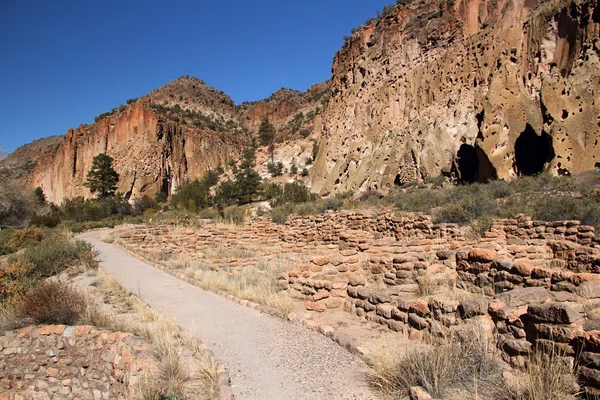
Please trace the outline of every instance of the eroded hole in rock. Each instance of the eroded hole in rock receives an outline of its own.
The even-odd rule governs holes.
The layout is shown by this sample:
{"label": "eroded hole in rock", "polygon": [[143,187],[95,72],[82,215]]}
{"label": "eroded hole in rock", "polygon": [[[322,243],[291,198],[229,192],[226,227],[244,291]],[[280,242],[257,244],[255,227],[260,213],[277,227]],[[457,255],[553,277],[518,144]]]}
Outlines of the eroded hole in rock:
{"label": "eroded hole in rock", "polygon": [[544,169],[545,164],[551,161],[555,157],[555,153],[552,142],[551,136],[544,132],[540,137],[529,123],[526,128],[517,139],[515,145],[515,154],[516,168],[518,175],[525,176],[535,175],[541,173]]}
{"label": "eroded hole in rock", "polygon": [[457,154],[458,180],[460,184],[485,183],[497,179],[497,170],[490,161],[489,158],[483,149],[476,145],[472,146],[467,144],[462,144]]}

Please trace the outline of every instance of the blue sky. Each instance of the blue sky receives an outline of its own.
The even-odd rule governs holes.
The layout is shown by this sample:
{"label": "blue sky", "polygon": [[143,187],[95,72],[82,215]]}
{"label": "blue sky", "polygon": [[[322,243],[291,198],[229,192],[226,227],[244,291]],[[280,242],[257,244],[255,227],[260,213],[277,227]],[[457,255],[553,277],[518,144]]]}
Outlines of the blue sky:
{"label": "blue sky", "polygon": [[182,75],[195,76],[229,95],[237,103],[265,98],[281,87],[305,90],[313,84],[329,79],[333,57],[343,44],[343,36],[394,0],[306,0],[293,2],[288,0],[226,0],[204,1],[182,0],[157,1],[151,0],[67,0],[0,0],[0,148],[7,152],[38,138],[65,133],[68,128],[93,121],[94,116],[125,102],[129,98],[138,97]]}

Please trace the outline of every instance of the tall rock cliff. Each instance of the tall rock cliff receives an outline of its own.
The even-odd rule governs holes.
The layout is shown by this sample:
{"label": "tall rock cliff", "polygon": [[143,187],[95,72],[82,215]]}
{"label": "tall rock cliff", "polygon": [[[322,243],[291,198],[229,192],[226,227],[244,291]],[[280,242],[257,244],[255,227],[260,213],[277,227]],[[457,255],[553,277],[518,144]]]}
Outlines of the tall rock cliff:
{"label": "tall rock cliff", "polygon": [[394,185],[443,173],[465,182],[470,182],[532,174],[548,169],[557,174],[575,173],[593,168],[600,159],[598,144],[600,137],[600,4],[594,0],[413,0],[358,30],[335,56],[331,84],[331,97],[317,130],[322,138],[312,177],[313,190],[326,194],[345,190],[387,189]]}
{"label": "tall rock cliff", "polygon": [[[315,85],[305,93],[283,89],[276,92],[268,99],[236,106],[228,96],[195,78],[186,76],[175,80],[139,99],[133,100],[97,117],[94,124],[71,129],[49,149],[31,161],[28,182],[31,187],[41,186],[49,201],[60,204],[63,199],[78,196],[90,197],[91,194],[84,184],[94,156],[104,152],[114,159],[114,167],[120,175],[118,190],[131,200],[144,194],[152,195],[160,191],[170,195],[184,179],[200,178],[210,169],[227,165],[230,160],[239,160],[243,148],[251,144],[263,116],[268,116],[276,128],[278,141],[275,153],[278,161],[283,161],[288,168],[294,162],[299,163],[311,154],[312,142],[303,135],[312,134],[314,123],[326,103],[329,91],[327,84]],[[263,148],[259,153],[260,163],[259,170],[265,170],[270,157]]]}
{"label": "tall rock cliff", "polygon": [[205,172],[238,157],[241,153],[243,139],[237,135],[237,122],[231,122],[235,112],[235,106],[227,96],[210,88],[196,78],[181,78],[138,100],[114,110],[112,114],[100,119],[96,123],[69,130],[53,153],[41,156],[29,178],[30,186],[41,186],[50,201],[60,204],[63,199],[78,196],[90,197],[90,193],[84,184],[94,156],[100,153],[106,153],[114,159],[114,166],[120,176],[118,191],[124,193],[127,198],[134,198],[142,194],[154,195],[158,190],[170,194],[183,179],[201,177]]}

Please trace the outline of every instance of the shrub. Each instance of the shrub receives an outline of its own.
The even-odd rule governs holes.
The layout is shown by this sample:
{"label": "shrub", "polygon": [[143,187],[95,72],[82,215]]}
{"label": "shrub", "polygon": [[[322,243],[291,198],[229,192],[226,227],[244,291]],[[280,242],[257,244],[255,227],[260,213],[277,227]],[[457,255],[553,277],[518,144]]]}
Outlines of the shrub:
{"label": "shrub", "polygon": [[209,187],[205,184],[196,179],[192,181],[185,181],[177,188],[175,193],[171,198],[171,204],[175,209],[184,210],[192,212],[196,212],[201,209],[209,206],[212,202],[212,198],[210,194]]}
{"label": "shrub", "polygon": [[284,169],[283,163],[279,162],[275,163],[276,162],[269,162],[267,165],[267,169],[270,174],[274,177],[281,176],[283,173],[283,167]]}
{"label": "shrub", "polygon": [[12,236],[8,243],[8,246],[16,251],[23,248],[40,242],[44,239],[45,235],[43,231],[35,227],[34,227],[15,230]]}
{"label": "shrub", "polygon": [[301,176],[303,177],[307,177],[309,174],[309,170],[307,168],[303,168],[302,173],[301,171]]}
{"label": "shrub", "polygon": [[303,184],[299,182],[289,182],[284,185],[281,195],[276,198],[271,200],[271,205],[274,206],[291,203],[291,204],[295,204],[307,202],[313,200],[316,196],[311,193],[308,187]]}
{"label": "shrub", "polygon": [[18,259],[16,261],[10,264],[8,268],[4,269],[0,268],[0,303],[5,302],[12,299],[21,297],[23,295],[33,286],[36,281],[34,270],[35,266],[30,262]]}
{"label": "shrub", "polygon": [[19,310],[24,316],[32,319],[37,323],[72,325],[85,314],[87,307],[87,301],[86,296],[65,283],[58,281],[43,281],[27,292],[23,298]]}
{"label": "shrub", "polygon": [[151,209],[156,209],[158,208],[158,204],[156,200],[152,198],[147,195],[144,195],[140,198],[135,199],[134,203],[133,208],[136,214],[144,214],[145,211]]}
{"label": "shrub", "polygon": [[54,275],[73,265],[78,258],[79,248],[67,238],[56,235],[51,236],[53,237],[48,237],[35,246],[31,246],[26,248],[22,256],[23,260],[32,263],[35,267],[35,273],[41,278],[49,277]]}
{"label": "shrub", "polygon": [[32,226],[52,228],[56,227],[60,222],[60,217],[58,214],[40,215],[34,214],[29,221],[28,226],[32,227]]}
{"label": "shrub", "polygon": [[586,198],[578,199],[568,195],[558,197],[546,196],[539,200],[534,208],[534,213],[533,217],[540,220],[550,221],[563,220],[571,220],[576,219],[587,225],[599,226],[600,222],[600,204],[591,199]]}
{"label": "shrub", "polygon": [[283,225],[286,221],[288,217],[293,211],[294,210],[293,206],[292,206],[288,204],[286,204],[276,207],[271,210],[271,217],[273,222],[279,224]]}
{"label": "shrub", "polygon": [[14,230],[12,229],[4,229],[0,230],[0,256],[9,254],[15,251],[9,244],[9,242],[12,237]]}

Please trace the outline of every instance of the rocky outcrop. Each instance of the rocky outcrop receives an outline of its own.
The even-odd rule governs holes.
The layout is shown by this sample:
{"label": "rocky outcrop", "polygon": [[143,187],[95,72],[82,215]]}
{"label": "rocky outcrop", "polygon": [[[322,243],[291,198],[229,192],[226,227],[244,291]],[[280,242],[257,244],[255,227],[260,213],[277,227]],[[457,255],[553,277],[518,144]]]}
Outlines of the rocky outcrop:
{"label": "rocky outcrop", "polygon": [[600,83],[600,6],[596,0],[414,0],[361,29],[345,43],[334,59],[330,99],[317,132],[323,135],[312,178],[313,189],[324,194],[349,190],[384,189],[406,182],[444,173],[466,182],[533,174],[549,168],[555,174],[575,173],[593,168],[598,161],[598,140],[600,136],[600,104],[597,100]]}
{"label": "rocky outcrop", "polygon": [[201,176],[208,170],[227,163],[231,159],[240,154],[241,145],[231,134],[200,129],[193,126],[183,125],[158,115],[141,100],[125,107],[123,111],[105,118],[90,126],[83,125],[78,128],[69,130],[55,153],[40,157],[34,170],[28,179],[32,187],[41,186],[49,201],[60,204],[63,199],[78,196],[90,197],[90,192],[84,185],[87,173],[91,167],[93,157],[100,153],[105,153],[114,158],[114,166],[120,176],[118,191],[126,194],[129,199],[142,194],[154,195],[158,190],[170,194],[183,179]]}

